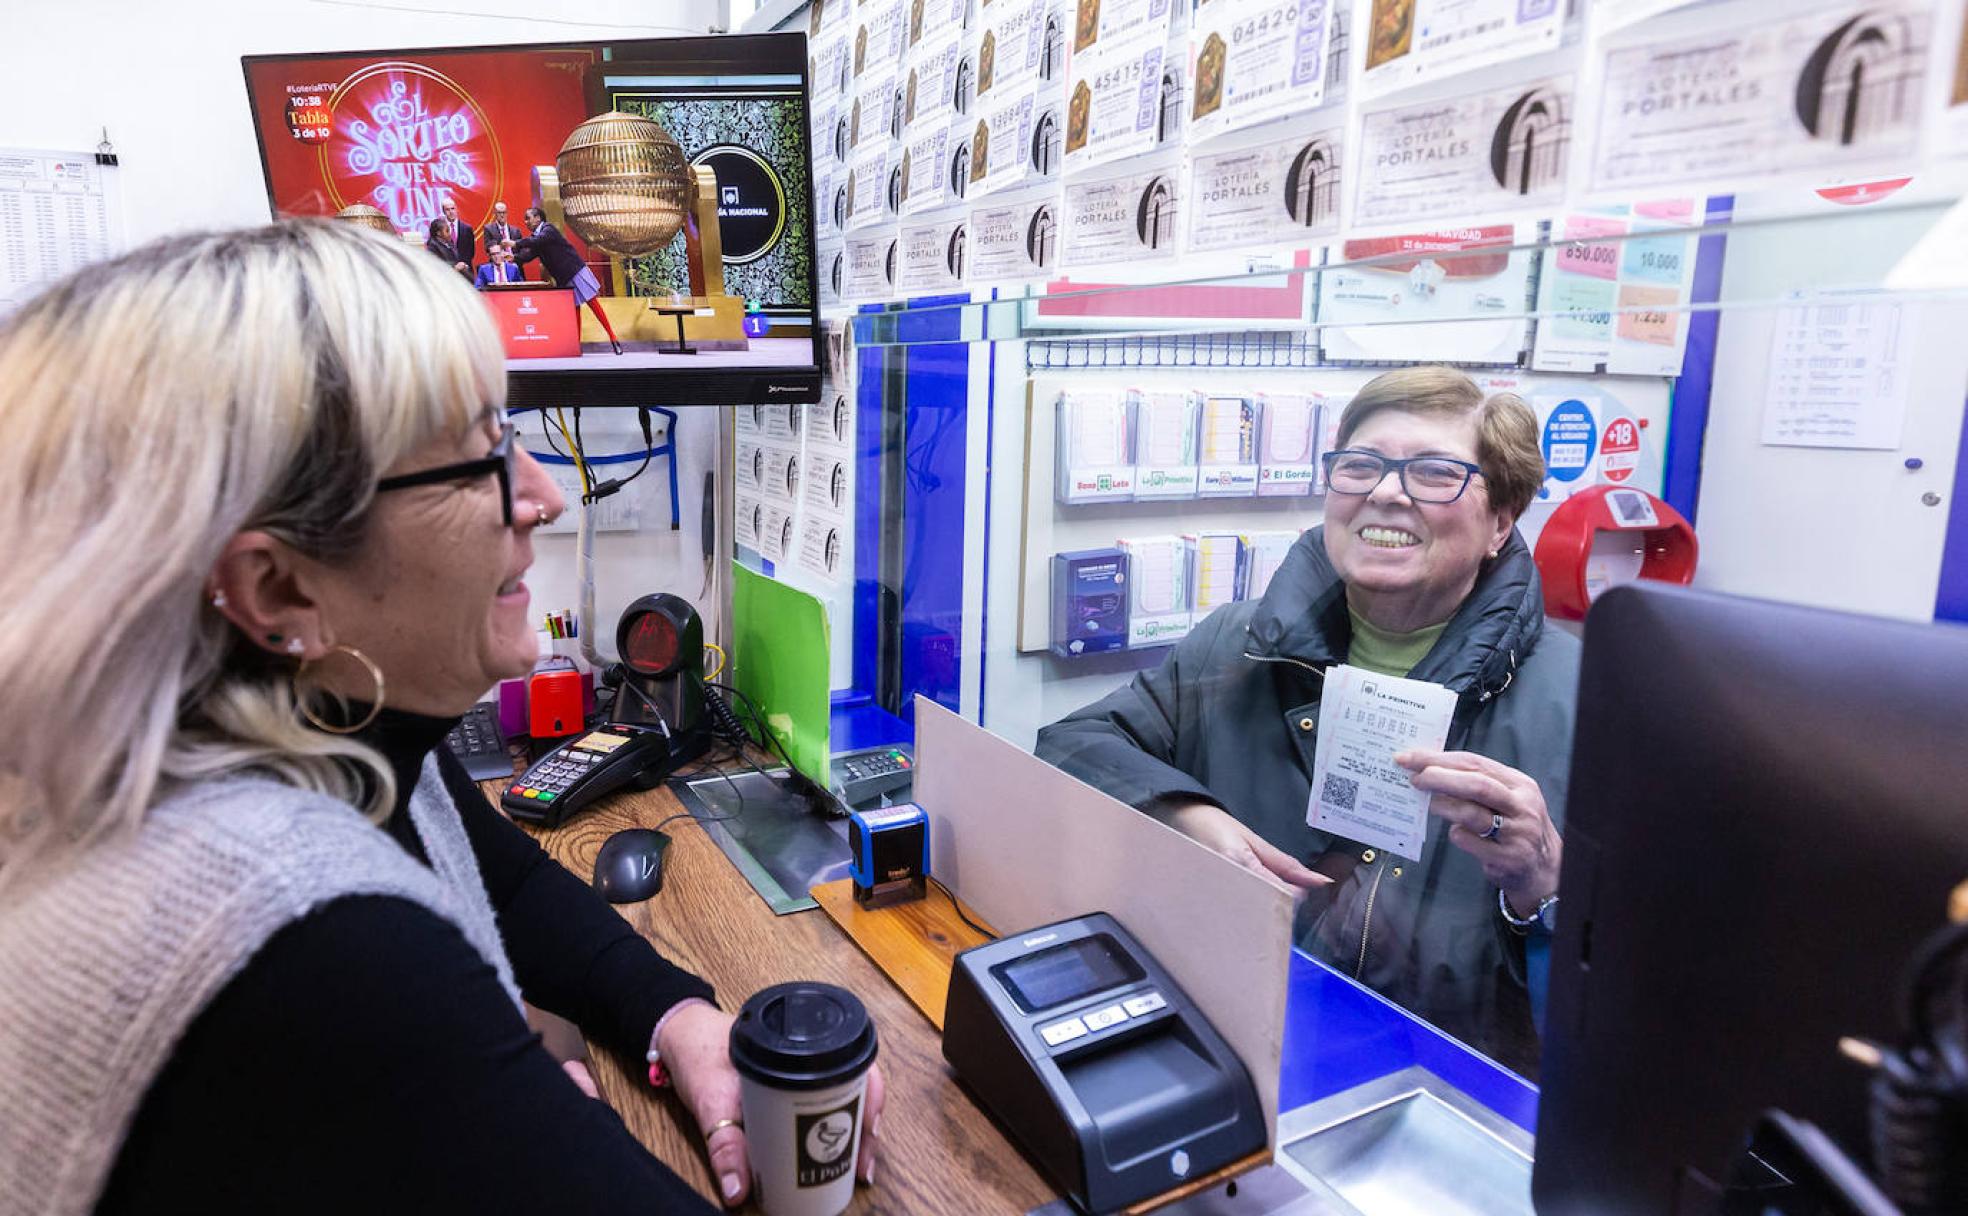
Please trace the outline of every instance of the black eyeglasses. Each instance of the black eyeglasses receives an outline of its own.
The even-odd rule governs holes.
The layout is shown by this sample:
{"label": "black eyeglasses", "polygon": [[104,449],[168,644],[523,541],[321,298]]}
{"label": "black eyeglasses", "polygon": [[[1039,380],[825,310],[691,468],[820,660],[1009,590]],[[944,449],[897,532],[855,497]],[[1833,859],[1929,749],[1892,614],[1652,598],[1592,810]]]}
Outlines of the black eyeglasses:
{"label": "black eyeglasses", "polygon": [[1390,471],[1397,473],[1402,490],[1414,502],[1436,505],[1453,503],[1461,497],[1473,477],[1483,475],[1479,465],[1449,458],[1429,456],[1406,459],[1391,459],[1369,451],[1342,449],[1326,453],[1323,460],[1327,486],[1330,491],[1350,495],[1365,495],[1374,491]]}
{"label": "black eyeglasses", "polygon": [[489,454],[485,457],[386,478],[379,481],[376,487],[378,493],[420,486],[480,477],[488,473],[495,473],[499,481],[505,527],[513,527],[513,500],[515,440],[515,428],[512,421],[503,421],[500,436]]}

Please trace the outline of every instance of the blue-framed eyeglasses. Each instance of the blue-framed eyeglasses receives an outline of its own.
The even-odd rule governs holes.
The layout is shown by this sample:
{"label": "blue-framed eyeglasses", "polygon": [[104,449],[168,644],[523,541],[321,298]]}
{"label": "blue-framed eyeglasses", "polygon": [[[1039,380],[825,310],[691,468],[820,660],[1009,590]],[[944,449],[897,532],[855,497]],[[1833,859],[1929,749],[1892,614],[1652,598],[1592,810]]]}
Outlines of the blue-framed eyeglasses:
{"label": "blue-framed eyeglasses", "polygon": [[1396,473],[1403,491],[1413,502],[1440,505],[1456,502],[1462,496],[1472,478],[1483,475],[1479,465],[1436,455],[1397,460],[1366,450],[1340,449],[1327,453],[1322,457],[1328,491],[1350,495],[1365,495],[1374,491],[1390,471]]}
{"label": "blue-framed eyeglasses", "polygon": [[419,486],[481,477],[489,473],[496,474],[500,485],[504,524],[509,528],[513,526],[514,508],[513,500],[515,447],[515,426],[510,420],[503,420],[499,438],[488,455],[481,458],[385,478],[377,482],[376,491],[380,493]]}

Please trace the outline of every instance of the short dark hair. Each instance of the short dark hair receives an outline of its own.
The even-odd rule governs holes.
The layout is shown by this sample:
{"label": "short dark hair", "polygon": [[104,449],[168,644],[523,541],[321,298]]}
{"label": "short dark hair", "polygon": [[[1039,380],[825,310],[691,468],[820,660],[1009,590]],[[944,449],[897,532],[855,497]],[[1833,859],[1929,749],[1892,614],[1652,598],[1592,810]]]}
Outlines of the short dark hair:
{"label": "short dark hair", "polygon": [[445,225],[441,218],[433,218],[428,228],[428,237],[435,238],[443,234]]}
{"label": "short dark hair", "polygon": [[538,216],[543,222],[546,218],[543,210],[538,207],[528,207],[524,213],[524,217],[531,217]]}

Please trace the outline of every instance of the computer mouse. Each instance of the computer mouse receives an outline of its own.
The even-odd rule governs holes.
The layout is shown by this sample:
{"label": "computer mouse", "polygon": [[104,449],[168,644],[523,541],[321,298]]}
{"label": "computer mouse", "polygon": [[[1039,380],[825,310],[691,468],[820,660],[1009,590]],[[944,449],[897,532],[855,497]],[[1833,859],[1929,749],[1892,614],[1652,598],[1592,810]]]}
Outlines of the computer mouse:
{"label": "computer mouse", "polygon": [[618,904],[640,902],[661,891],[664,854],[671,842],[669,837],[659,831],[637,828],[617,832],[604,842],[596,857],[592,881],[595,890],[609,902]]}

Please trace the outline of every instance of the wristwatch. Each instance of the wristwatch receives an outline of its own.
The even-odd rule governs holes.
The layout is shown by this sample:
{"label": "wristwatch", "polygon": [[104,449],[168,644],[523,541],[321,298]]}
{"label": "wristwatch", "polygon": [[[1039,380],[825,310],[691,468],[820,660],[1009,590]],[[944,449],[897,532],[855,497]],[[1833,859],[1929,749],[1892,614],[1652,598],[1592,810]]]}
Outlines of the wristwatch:
{"label": "wristwatch", "polygon": [[1512,910],[1505,894],[1499,889],[1498,902],[1500,911],[1507,924],[1520,934],[1528,933],[1531,929],[1541,927],[1547,932],[1556,932],[1556,910],[1560,897],[1555,893],[1542,897],[1533,913],[1528,918],[1520,918]]}

